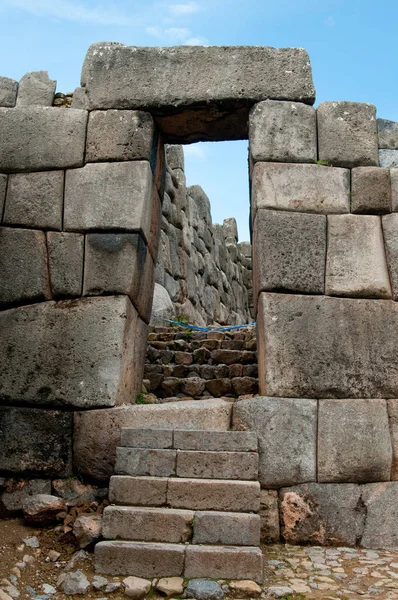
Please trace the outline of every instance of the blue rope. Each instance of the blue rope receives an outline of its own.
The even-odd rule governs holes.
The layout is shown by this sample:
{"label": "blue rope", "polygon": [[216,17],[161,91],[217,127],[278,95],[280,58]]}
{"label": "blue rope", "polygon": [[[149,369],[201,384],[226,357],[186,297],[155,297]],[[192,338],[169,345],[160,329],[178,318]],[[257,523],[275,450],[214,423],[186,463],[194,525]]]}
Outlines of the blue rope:
{"label": "blue rope", "polygon": [[213,332],[235,330],[248,327],[255,326],[256,322],[249,323],[249,324],[230,326],[216,328],[202,327],[164,318],[153,313],[152,316],[158,319],[162,320],[166,322],[190,329],[205,332]]}

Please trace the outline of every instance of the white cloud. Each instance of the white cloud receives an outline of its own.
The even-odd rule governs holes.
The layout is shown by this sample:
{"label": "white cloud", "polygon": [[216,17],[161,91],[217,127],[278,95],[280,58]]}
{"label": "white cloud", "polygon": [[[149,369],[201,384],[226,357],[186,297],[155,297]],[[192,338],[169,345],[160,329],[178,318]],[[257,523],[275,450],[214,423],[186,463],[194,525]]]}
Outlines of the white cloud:
{"label": "white cloud", "polygon": [[192,36],[192,32],[188,28],[171,27],[166,29],[162,29],[158,27],[148,27],[145,31],[150,35],[166,43],[172,43],[186,45],[204,45],[208,42],[204,37],[198,36]]}
{"label": "white cloud", "polygon": [[206,158],[206,151],[204,147],[204,146],[199,143],[195,144],[187,145],[184,146],[184,154],[187,156],[191,156],[200,160],[205,160]]}
{"label": "white cloud", "polygon": [[173,41],[175,40],[180,41],[185,43],[185,41],[191,34],[190,30],[185,28],[181,28],[173,27],[174,28],[169,28],[164,31],[165,35],[171,40]]}
{"label": "white cloud", "polygon": [[334,17],[330,16],[326,19],[325,23],[327,26],[332,28],[335,27],[336,23]]}
{"label": "white cloud", "polygon": [[184,45],[189,45],[193,46],[200,45],[206,45],[208,42],[206,38],[198,36],[199,37],[193,37],[189,38],[184,41]]}
{"label": "white cloud", "polygon": [[95,25],[108,25],[131,26],[139,24],[140,20],[132,17],[122,12],[115,8],[109,8],[109,5],[99,5],[92,7],[85,6],[84,4],[67,0],[6,0],[7,5],[37,15],[49,16],[63,20],[82,23],[87,23]]}
{"label": "white cloud", "polygon": [[200,8],[198,4],[194,2],[189,2],[185,3],[174,4],[168,5],[168,9],[173,15],[178,16],[186,15],[191,14],[198,12]]}

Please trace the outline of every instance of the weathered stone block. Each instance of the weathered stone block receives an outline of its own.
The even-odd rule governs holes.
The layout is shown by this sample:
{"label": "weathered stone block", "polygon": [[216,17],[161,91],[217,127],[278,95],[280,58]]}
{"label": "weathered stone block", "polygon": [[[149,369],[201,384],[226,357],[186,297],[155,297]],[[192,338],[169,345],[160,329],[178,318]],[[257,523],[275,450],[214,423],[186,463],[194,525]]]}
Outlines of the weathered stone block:
{"label": "weathered stone block", "polygon": [[249,135],[251,159],[255,161],[286,162],[291,163],[298,162],[303,163],[316,162],[317,154],[316,113],[314,108],[302,103],[274,101],[267,101],[256,104],[250,112],[249,125]]}
{"label": "weathered stone block", "polygon": [[184,153],[183,146],[174,144],[170,145],[171,144],[165,144],[166,161],[169,167],[173,170],[180,169],[184,171],[185,166],[184,159]]}
{"label": "weathered stone block", "polygon": [[97,164],[88,164],[81,169],[68,170],[66,173],[65,188],[64,226],[67,231],[105,230],[134,231],[141,234],[148,243],[150,234],[152,211],[152,179],[149,161],[134,161],[132,162],[120,162]]}
{"label": "weathered stone block", "polygon": [[35,72],[28,72],[22,77],[19,83],[17,102],[17,106],[24,106],[28,107],[36,105],[49,107],[53,105],[54,94],[56,87],[56,80],[50,80],[47,71],[37,71]]}
{"label": "weathered stone block", "polygon": [[33,230],[1,227],[0,232],[0,270],[1,274],[0,297],[0,306],[4,307],[18,303],[39,302],[51,298],[49,282],[46,243],[44,232]]}
{"label": "weathered stone block", "polygon": [[266,543],[275,542],[279,542],[280,536],[279,509],[278,492],[274,490],[264,490],[262,489],[260,493],[260,514],[259,512],[261,528],[260,533],[261,541]]}
{"label": "weathered stone block", "polygon": [[17,97],[18,87],[18,82],[6,77],[0,76],[0,107],[4,107],[11,108],[15,106]]}
{"label": "weathered stone block", "polygon": [[376,216],[350,215],[330,215],[328,219],[328,246],[326,268],[325,293],[332,296],[343,296],[377,298],[391,298],[391,288],[385,254],[384,243],[380,217]]}
{"label": "weathered stone block", "polygon": [[324,398],[398,398],[398,366],[396,361],[398,332],[398,307],[394,302],[357,299],[269,294],[262,293],[260,297],[258,314],[259,374],[261,393],[278,396]]}
{"label": "weathered stone block", "polygon": [[0,108],[0,129],[2,133],[0,143],[0,171],[7,172],[58,169],[76,167],[83,165],[87,117],[87,111],[73,109],[63,110],[53,107],[17,107],[12,109],[6,108]]}
{"label": "weathered stone block", "polygon": [[157,477],[168,477],[176,474],[176,460],[177,450],[141,448],[122,448],[118,447],[116,451],[116,472],[120,474],[131,475],[145,475]]}
{"label": "weathered stone block", "polygon": [[3,174],[0,174],[0,214],[3,215],[3,212],[5,200],[7,185],[7,175]]}
{"label": "weathered stone block", "polygon": [[379,166],[383,168],[398,168],[398,149],[383,149],[379,151]]}
{"label": "weathered stone block", "polygon": [[292,484],[316,480],[316,440],[317,418],[317,401],[306,399],[274,398],[258,397],[248,400],[244,400],[234,404],[233,419],[233,428],[238,429],[248,429],[253,430],[258,434],[259,450],[259,481],[263,487],[276,488]]}
{"label": "weathered stone block", "polygon": [[257,436],[255,432],[249,431],[174,431],[174,442],[173,447],[182,450],[204,450],[211,451],[240,452],[257,451]]}
{"label": "weathered stone block", "polygon": [[362,488],[362,500],[365,506],[366,514],[366,521],[363,535],[360,542],[362,547],[369,548],[397,548],[398,544],[398,482],[391,482],[389,483],[375,483],[367,485]]}
{"label": "weathered stone block", "polygon": [[379,118],[377,120],[378,138],[378,142],[379,148],[392,149],[398,149],[398,123],[393,121]]}
{"label": "weathered stone block", "polygon": [[[97,410],[75,413],[74,430],[74,461],[78,471],[95,479],[107,479],[114,471],[117,445],[121,427],[183,429],[226,430],[230,427],[231,404],[222,400],[199,400],[193,401],[172,402],[164,404],[125,406],[110,410]],[[108,435],[102,434],[105,429]]]}
{"label": "weathered stone block", "polygon": [[288,544],[308,544],[354,546],[359,543],[364,529],[366,511],[361,499],[361,486],[353,484],[322,484],[311,483],[288,488],[284,488],[280,492],[281,533]]}
{"label": "weathered stone block", "polygon": [[96,572],[111,575],[133,575],[141,577],[161,577],[182,575],[184,567],[185,545],[181,544],[172,544],[141,542],[115,541],[99,542],[95,547],[95,556]]}
{"label": "weathered stone block", "polygon": [[398,299],[398,213],[382,216],[382,226],[384,237],[385,248],[389,274],[392,287],[392,296],[394,300]]}
{"label": "weathered stone block", "polygon": [[195,515],[194,511],[184,510],[178,510],[170,508],[154,508],[126,507],[108,506],[104,512],[102,534],[105,539],[120,539],[140,541],[155,542],[184,543],[190,540],[192,536],[192,523]]}
{"label": "weathered stone block", "polygon": [[33,405],[71,406],[83,408],[105,406],[132,402],[133,363],[135,348],[134,332],[138,315],[128,299],[121,296],[58,302],[49,302],[0,312],[2,335],[0,341],[0,355],[3,366],[0,381],[0,402],[4,404],[17,401]]}
{"label": "weathered stone block", "polygon": [[259,515],[250,514],[212,511],[197,511],[195,515],[193,526],[193,544],[211,544],[241,546],[260,546],[260,519]]}
{"label": "weathered stone block", "polygon": [[324,290],[326,250],[326,216],[259,209],[257,213],[254,224],[253,241],[253,274],[254,298],[262,291],[288,291],[305,293],[322,294]]}
{"label": "weathered stone block", "polygon": [[377,167],[357,167],[352,170],[352,182],[351,187],[352,191],[351,198],[351,211],[354,213],[382,214],[391,212],[392,208],[391,188],[390,173],[389,169],[384,169]]}
{"label": "weathered stone block", "polygon": [[258,512],[260,504],[259,498],[260,494],[260,486],[258,482],[250,481],[244,481],[204,479],[196,479],[170,478],[168,483],[167,498],[168,505],[178,508],[184,508],[200,510],[213,510],[216,505],[220,511],[239,512]]}
{"label": "weathered stone block", "polygon": [[318,139],[318,150],[319,160],[324,161],[334,166],[350,167],[365,166],[378,166],[379,162],[378,155],[378,140],[376,120],[376,109],[374,105],[363,103],[343,101],[337,102],[322,102],[317,109]]}
{"label": "weathered stone block", "polygon": [[253,580],[262,584],[262,554],[261,549],[254,547],[197,546],[191,545],[186,548],[185,568],[184,577],[189,578],[199,578],[204,577],[208,578],[245,579]]}
{"label": "weathered stone block", "polygon": [[391,190],[392,202],[392,211],[394,212],[398,212],[398,168],[394,168],[390,169]]}
{"label": "weathered stone block", "polygon": [[166,505],[167,497],[167,491],[168,479],[144,476],[136,477],[117,475],[111,477],[109,488],[109,498],[112,503],[124,505],[149,506],[161,506]]}
{"label": "weathered stone block", "polygon": [[257,209],[264,208],[326,214],[333,213],[350,213],[350,173],[347,169],[329,168],[320,165],[265,163],[255,163],[252,178],[252,219],[256,216]]}
{"label": "weathered stone block", "polygon": [[50,274],[50,279],[53,298],[78,297],[82,295],[83,266],[84,242],[84,236],[80,234],[74,233],[49,232],[46,234],[47,240],[48,255]]}
{"label": "weathered stone block", "polygon": [[109,110],[105,111],[92,111],[89,116],[87,135],[86,162],[112,161],[150,160],[154,141],[154,125],[152,117],[149,113],[140,111],[118,110]]}
{"label": "weathered stone block", "polygon": [[[173,429],[144,429],[122,428],[120,435],[120,441],[119,446],[125,447],[142,448],[151,448],[162,449],[173,448]],[[203,434],[205,432],[199,432]]]}
{"label": "weathered stone block", "polygon": [[66,477],[71,474],[72,460],[72,431],[73,419],[71,413],[52,410],[31,409],[16,407],[0,406],[0,470],[19,474],[31,474],[39,476],[56,477]]}
{"label": "weathered stone block", "polygon": [[13,174],[9,176],[5,209],[3,223],[10,225],[20,225],[33,228],[62,230],[64,171],[49,171],[44,172]]}
{"label": "weathered stone block", "polygon": [[362,483],[377,481],[388,481],[390,477],[392,458],[392,452],[387,411],[386,401],[379,399],[358,399],[346,400],[319,400],[318,429],[318,482],[339,482]]}
{"label": "weathered stone block", "polygon": [[91,109],[103,108],[140,109],[148,110],[157,117],[167,141],[176,142],[190,142],[203,140],[244,139],[247,135],[247,122],[250,105],[267,98],[301,101],[313,105],[315,94],[307,51],[293,48],[276,49],[268,47],[198,47],[180,46],[172,48],[145,48],[99,43],[89,48],[82,70],[82,85],[86,85]]}
{"label": "weathered stone block", "polygon": [[398,480],[398,399],[388,399],[387,402],[387,407],[389,422],[389,427],[391,436],[392,452],[391,480],[396,481]]}
{"label": "weathered stone block", "polygon": [[258,470],[258,454],[246,452],[225,452],[219,451],[215,452],[207,451],[187,451],[181,450],[177,452],[176,473],[178,477],[192,478],[225,479],[257,480]]}

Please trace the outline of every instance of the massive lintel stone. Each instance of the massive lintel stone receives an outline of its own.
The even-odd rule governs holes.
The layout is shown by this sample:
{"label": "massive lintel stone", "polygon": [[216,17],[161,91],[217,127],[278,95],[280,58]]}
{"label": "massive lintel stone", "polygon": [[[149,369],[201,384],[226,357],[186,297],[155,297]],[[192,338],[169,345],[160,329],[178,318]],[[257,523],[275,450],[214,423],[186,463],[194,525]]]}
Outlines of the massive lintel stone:
{"label": "massive lintel stone", "polygon": [[46,170],[81,166],[83,164],[87,117],[87,111],[73,109],[63,110],[53,107],[18,107],[14,108],[0,108],[0,171],[6,172]]}
{"label": "massive lintel stone", "polygon": [[0,341],[0,362],[2,366],[0,377],[0,404],[22,403],[30,405],[79,407],[86,408],[113,405],[133,401],[134,387],[134,354],[136,350],[135,330],[138,319],[135,309],[127,297],[92,298],[55,303],[49,302],[8,310],[0,313],[0,323],[2,334]]}
{"label": "massive lintel stone", "polygon": [[259,301],[258,319],[259,365],[260,392],[269,396],[303,398],[398,398],[398,365],[396,360],[398,349],[398,305],[392,301],[291,295],[261,293]]}
{"label": "massive lintel stone", "polygon": [[175,143],[211,140],[247,139],[247,120],[250,107],[257,102],[267,99],[290,100],[313,104],[315,97],[311,68],[307,52],[300,48],[242,47],[216,47],[182,46],[166,48],[131,47],[104,42],[90,46],[82,69],[82,85],[86,87],[90,109],[107,109],[112,108],[149,110],[156,118],[167,140]]}

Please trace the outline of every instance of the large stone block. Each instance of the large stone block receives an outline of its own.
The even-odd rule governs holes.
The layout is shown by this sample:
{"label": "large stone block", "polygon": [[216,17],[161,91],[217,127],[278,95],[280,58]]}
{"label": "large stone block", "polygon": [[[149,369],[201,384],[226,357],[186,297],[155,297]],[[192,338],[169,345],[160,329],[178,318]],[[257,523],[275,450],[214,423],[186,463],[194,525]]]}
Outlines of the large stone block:
{"label": "large stone block", "polygon": [[261,550],[256,547],[199,546],[191,545],[186,548],[185,568],[184,575],[186,578],[243,579],[250,579],[262,584],[262,564],[263,558]]}
{"label": "large stone block", "polygon": [[352,170],[352,182],[351,187],[352,191],[351,198],[351,211],[354,213],[382,214],[391,212],[392,208],[390,170],[377,167],[357,167]]}
{"label": "large stone block", "polygon": [[261,393],[276,396],[323,398],[398,398],[398,366],[396,361],[398,332],[398,306],[392,301],[270,294],[263,293],[260,297],[258,314],[259,376]]}
{"label": "large stone block", "polygon": [[6,77],[0,76],[0,107],[4,107],[11,108],[15,106],[17,97],[18,87],[18,82]]}
{"label": "large stone block", "polygon": [[303,212],[328,214],[333,213],[350,213],[350,171],[345,169],[331,168],[318,165],[271,163],[259,163],[255,164],[252,177],[252,216],[254,220],[258,209],[265,208]]}
{"label": "large stone block", "polygon": [[379,152],[379,166],[383,168],[398,168],[398,149],[380,149]]}
{"label": "large stone block", "polygon": [[260,546],[260,516],[252,514],[211,511],[198,511],[195,515],[195,519],[193,523],[193,544],[211,544],[241,546]]}
{"label": "large stone block", "polygon": [[7,184],[7,175],[3,174],[0,174],[0,214],[3,215],[3,212],[6,194]]}
{"label": "large stone block", "polygon": [[120,435],[120,441],[119,446],[123,447],[144,448],[167,449],[173,447],[173,431],[170,429],[144,429],[122,428]]}
{"label": "large stone block", "polygon": [[62,230],[64,171],[49,171],[45,172],[13,174],[9,176],[5,209],[3,223],[10,225],[19,225],[39,229]]}
{"label": "large stone block", "polygon": [[233,419],[233,428],[238,429],[248,429],[253,430],[257,433],[259,442],[259,481],[263,487],[272,488],[278,488],[287,485],[316,480],[316,441],[317,419],[317,401],[308,399],[272,398],[258,397],[248,400],[244,400],[234,404]]}
{"label": "large stone block", "polygon": [[244,452],[257,451],[257,436],[255,432],[249,431],[174,431],[174,438],[173,447],[182,450],[202,450],[213,451],[236,452]]}
{"label": "large stone block", "polygon": [[77,297],[82,296],[83,266],[84,242],[84,235],[74,233],[48,232],[46,235],[47,241],[50,276],[52,294],[54,298]]}
{"label": "large stone block", "polygon": [[343,296],[377,298],[391,298],[391,288],[385,253],[383,236],[380,217],[376,216],[352,215],[330,215],[328,219],[328,244],[326,268],[325,293],[331,296]]}
{"label": "large stone block", "polygon": [[367,485],[362,488],[362,500],[364,504],[366,512],[366,521],[363,535],[360,544],[366,548],[398,548],[398,482],[391,482],[389,483],[375,483]]}
{"label": "large stone block", "polygon": [[387,402],[387,406],[390,432],[391,436],[392,454],[391,480],[396,481],[398,480],[398,399],[388,399]]}
{"label": "large stone block", "polygon": [[315,94],[307,51],[298,48],[242,47],[221,47],[179,46],[171,48],[142,48],[104,43],[93,44],[89,49],[82,70],[82,85],[86,85],[90,109],[107,108],[136,109],[148,110],[156,116],[167,141],[175,143],[211,140],[242,139],[247,138],[247,123],[249,108],[255,103],[268,98],[301,101],[313,105]]}
{"label": "large stone block", "polygon": [[147,578],[173,576],[183,575],[185,551],[185,545],[181,544],[172,544],[141,542],[115,541],[99,542],[95,547],[95,563],[97,572],[112,575],[130,575]]}
{"label": "large stone block", "polygon": [[377,122],[379,148],[392,149],[398,149],[398,123],[393,121],[379,118],[378,117]]}
{"label": "large stone block", "polygon": [[173,170],[180,169],[184,171],[185,166],[184,159],[184,153],[183,146],[173,144],[175,145],[166,145],[165,148],[166,157],[166,161],[169,167]]}
{"label": "large stone block", "polygon": [[44,301],[51,298],[49,279],[46,243],[45,235],[42,231],[1,227],[0,232],[0,271],[1,275],[0,292],[0,308],[15,304]]}
{"label": "large stone block", "polygon": [[152,211],[152,179],[149,161],[133,161],[96,164],[88,164],[81,169],[68,170],[66,173],[65,188],[64,227],[67,231],[107,230],[133,231],[141,234],[148,243],[150,234]]}
{"label": "large stone block", "polygon": [[75,109],[61,110],[55,107],[17,107],[12,109],[0,108],[0,171],[8,172],[59,169],[83,166],[84,153],[87,117],[87,111]]}
{"label": "large stone block", "polygon": [[152,507],[161,506],[165,506],[167,501],[167,493],[168,479],[161,477],[138,476],[134,477],[128,476],[117,475],[111,477],[109,489],[109,498],[111,502],[115,504],[139,506],[148,506]]}
{"label": "large stone block", "polygon": [[392,288],[392,296],[394,300],[398,300],[398,213],[382,216],[382,226],[384,237],[385,248],[389,274]]}
{"label": "large stone block", "polygon": [[19,83],[17,102],[17,106],[52,106],[56,87],[56,81],[49,78],[47,71],[37,71],[35,72],[28,72],[22,77]]}
{"label": "large stone block", "polygon": [[116,453],[116,472],[120,474],[131,475],[162,477],[168,477],[176,474],[176,459],[177,451],[168,449],[132,448],[118,447]]}
{"label": "large stone block", "polygon": [[311,483],[282,489],[280,495],[281,533],[288,544],[304,544],[354,546],[359,543],[364,529],[366,511],[361,500],[361,486],[353,484],[322,484]]}
{"label": "large stone block", "polygon": [[[226,430],[230,427],[231,404],[222,400],[197,400],[151,405],[124,406],[109,410],[97,410],[75,413],[74,438],[74,459],[77,470],[83,474],[96,479],[107,479],[114,471],[117,445],[121,427],[148,428],[188,429],[219,430]],[[107,433],[105,437],[102,433],[105,429]]]}
{"label": "large stone block", "polygon": [[280,536],[279,508],[278,493],[276,490],[266,490],[262,489],[260,493],[260,522],[261,528],[260,533],[261,541],[266,543],[275,542],[279,542]]}
{"label": "large stone block", "polygon": [[177,452],[176,473],[178,477],[192,478],[257,480],[258,472],[258,457],[257,453],[242,452],[225,452],[219,451],[215,452],[207,451],[187,451],[181,450]]}
{"label": "large stone block", "polygon": [[95,111],[90,113],[88,124],[86,154],[86,162],[113,161],[150,160],[154,141],[154,123],[150,114],[142,111],[113,110]]}
{"label": "large stone block", "polygon": [[255,300],[261,291],[288,291],[302,293],[322,294],[324,290],[326,249],[326,216],[259,209],[257,213],[254,224],[253,241],[253,282]]}
{"label": "large stone block", "polygon": [[252,481],[219,480],[213,479],[196,479],[170,478],[168,482],[167,497],[167,504],[176,508],[183,508],[201,510],[213,510],[216,506],[219,511],[236,512],[258,512],[260,505],[260,486],[258,482]]}
{"label": "large stone block", "polygon": [[334,482],[365,483],[377,481],[388,481],[390,477],[392,460],[392,451],[386,401],[381,399],[348,399],[343,400],[319,400],[318,429],[318,482]]}
{"label": "large stone block", "polygon": [[392,202],[392,211],[394,212],[398,212],[398,168],[394,168],[390,169],[391,190]]}
{"label": "large stone block", "polygon": [[366,166],[378,166],[379,162],[378,155],[378,141],[375,106],[370,104],[344,101],[337,102],[322,102],[317,109],[318,139],[318,151],[319,159],[335,166],[349,167]]}
{"label": "large stone block", "polygon": [[32,474],[37,476],[58,477],[66,477],[71,474],[72,460],[72,433],[73,419],[71,413],[54,410],[48,410],[1,406],[0,411],[0,470],[18,474]]}
{"label": "large stone block", "polygon": [[291,163],[298,162],[303,163],[316,162],[317,154],[316,113],[314,108],[302,103],[274,101],[267,101],[256,104],[250,112],[249,125],[249,135],[251,159],[255,161],[286,162]]}
{"label": "large stone block", "polygon": [[4,311],[0,315],[2,335],[0,341],[0,355],[3,366],[0,378],[0,402],[4,404],[17,401],[33,405],[44,405],[88,408],[132,402],[133,361],[135,348],[134,333],[138,315],[128,298],[121,296],[46,303]]}

